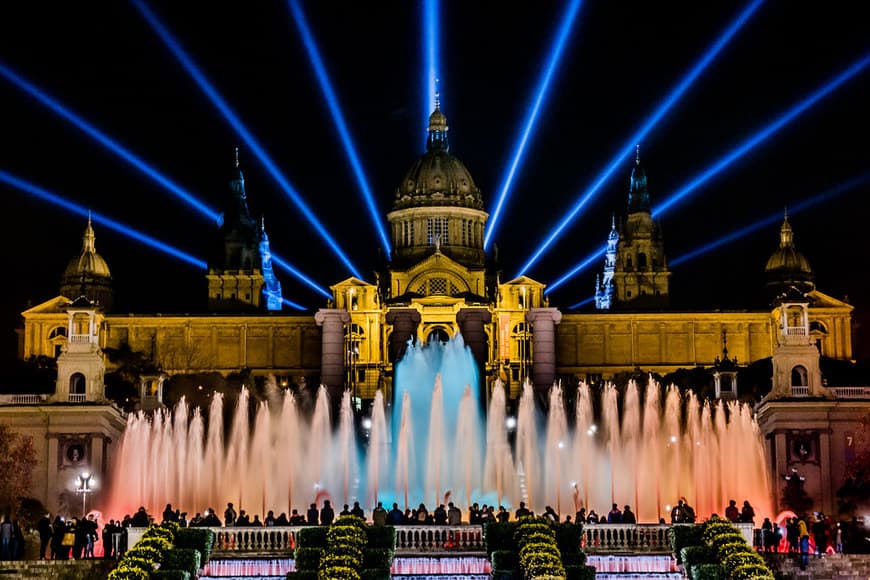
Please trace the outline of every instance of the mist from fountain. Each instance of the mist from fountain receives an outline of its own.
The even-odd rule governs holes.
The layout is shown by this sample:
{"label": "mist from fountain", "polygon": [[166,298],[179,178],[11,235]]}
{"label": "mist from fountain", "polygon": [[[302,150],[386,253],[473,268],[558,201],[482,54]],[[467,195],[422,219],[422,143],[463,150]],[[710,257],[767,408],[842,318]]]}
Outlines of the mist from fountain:
{"label": "mist from fountain", "polygon": [[749,407],[736,401],[700,402],[696,396],[650,381],[644,386],[631,381],[622,394],[614,384],[593,387],[583,383],[567,394],[559,383],[551,387],[546,411],[536,406],[534,389],[528,381],[522,385],[514,427],[504,384],[496,380],[483,413],[474,358],[458,336],[446,343],[412,346],[395,371],[395,410],[379,390],[372,404],[368,428],[358,431],[349,391],[344,393],[334,419],[327,389],[319,387],[312,416],[304,416],[294,394],[288,390],[270,400],[253,403],[247,389],[241,390],[224,440],[223,396],[215,392],[206,418],[182,399],[175,408],[130,414],[111,480],[109,504],[103,511],[111,517],[133,512],[141,505],[158,515],[167,503],[191,515],[211,508],[221,510],[229,502],[252,513],[287,512],[330,497],[335,505],[358,501],[370,511],[377,501],[412,508],[423,501],[430,509],[449,500],[464,509],[472,502],[516,507],[521,500],[538,513],[549,505],[565,516],[584,506],[605,514],[613,503],[630,504],[641,522],[657,522],[681,496],[686,498],[700,516],[721,512],[730,499],[750,501],[760,516],[772,515],[770,489],[759,430]]}

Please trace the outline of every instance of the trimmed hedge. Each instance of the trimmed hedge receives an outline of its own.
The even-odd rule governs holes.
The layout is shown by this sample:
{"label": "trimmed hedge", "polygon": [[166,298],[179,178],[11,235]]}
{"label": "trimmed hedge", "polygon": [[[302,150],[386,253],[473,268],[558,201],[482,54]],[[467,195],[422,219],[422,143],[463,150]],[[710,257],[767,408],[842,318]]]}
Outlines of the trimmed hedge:
{"label": "trimmed hedge", "polygon": [[519,547],[514,540],[517,522],[486,522],[483,527],[483,531],[486,550],[489,557],[496,551],[504,550],[513,551],[518,551]]}
{"label": "trimmed hedge", "polygon": [[198,551],[200,555],[200,566],[203,566],[210,560],[216,537],[214,532],[207,528],[193,527],[195,528],[182,528],[178,529],[175,535],[174,544],[174,548],[190,549],[194,549]]}
{"label": "trimmed hedge", "polygon": [[161,569],[186,571],[191,576],[196,577],[198,571],[201,567],[201,556],[199,550],[192,548],[174,548],[169,550],[165,553],[164,560]]}
{"label": "trimmed hedge", "polygon": [[312,571],[316,572],[319,568],[320,561],[324,548],[316,547],[297,547],[295,551],[295,567],[297,571]]}
{"label": "trimmed hedge", "polygon": [[384,569],[365,569],[361,570],[360,575],[360,580],[391,580],[390,568]]}
{"label": "trimmed hedge", "polygon": [[566,575],[566,580],[594,580],[596,575],[596,567],[587,565],[565,565]]}
{"label": "trimmed hedge", "polygon": [[363,556],[363,569],[390,569],[392,565],[394,557],[394,551],[391,549],[373,548],[366,546]]}
{"label": "trimmed hedge", "polygon": [[395,550],[397,535],[396,530],[394,526],[377,526],[369,525],[366,528],[367,542],[367,548]]}
{"label": "trimmed hedge", "polygon": [[671,530],[672,547],[683,544],[678,553],[678,561],[684,565],[688,575],[694,580],[773,580],[774,576],[761,555],[750,546],[735,526],[729,521],[716,517],[704,523],[691,526],[674,526]]}
{"label": "trimmed hedge", "polygon": [[678,564],[682,564],[681,555],[682,549],[687,546],[702,545],[701,536],[703,532],[703,528],[701,524],[688,525],[684,524],[671,526],[668,532],[671,549],[675,555]]}
{"label": "trimmed hedge", "polygon": [[563,563],[567,566],[578,566],[585,565],[586,561],[586,555],[581,548],[582,532],[582,525],[564,522],[555,525],[556,542],[561,553]]}
{"label": "trimmed hedge", "polygon": [[700,565],[692,567],[692,571],[691,576],[692,580],[726,580],[727,578],[722,568],[719,564],[700,564]]}
{"label": "trimmed hedge", "polygon": [[518,552],[511,550],[495,550],[490,556],[493,571],[519,571],[519,563]]}
{"label": "trimmed hedge", "polygon": [[327,543],[327,533],[330,526],[307,526],[298,530],[296,537],[296,546],[325,548]]}
{"label": "trimmed hedge", "polygon": [[685,546],[681,551],[681,560],[684,566],[688,568],[702,564],[706,564],[715,563],[715,556],[710,548],[704,545],[697,545],[693,546]]}

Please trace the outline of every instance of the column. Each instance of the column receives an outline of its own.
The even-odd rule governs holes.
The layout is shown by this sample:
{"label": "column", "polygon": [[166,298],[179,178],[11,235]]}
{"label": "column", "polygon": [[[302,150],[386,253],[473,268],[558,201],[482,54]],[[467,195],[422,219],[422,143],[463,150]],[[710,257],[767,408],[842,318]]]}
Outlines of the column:
{"label": "column", "polygon": [[340,404],[344,383],[344,364],[345,358],[344,325],[351,320],[348,311],[336,309],[320,309],[315,315],[315,322],[322,327],[322,346],[320,383],[326,387],[330,395],[332,405],[336,407]]}
{"label": "column", "polygon": [[533,308],[526,315],[526,321],[531,324],[533,335],[533,363],[532,380],[539,401],[546,401],[546,394],[554,383],[556,364],[555,339],[555,325],[561,321],[561,312],[556,308]]}
{"label": "column", "polygon": [[46,468],[45,466],[46,479],[44,482],[45,488],[46,507],[52,514],[57,514],[59,509],[59,492],[61,491],[59,483],[59,467],[58,463],[59,449],[59,443],[57,435],[52,433],[46,434],[47,441]]}
{"label": "column", "polygon": [[460,327],[465,345],[469,347],[478,365],[481,377],[484,377],[485,366],[488,360],[488,344],[485,326],[491,322],[492,316],[489,310],[478,308],[465,308],[458,311],[456,319]]}
{"label": "column", "polygon": [[826,429],[819,432],[819,435],[820,493],[822,506],[820,511],[826,514],[831,514],[836,513],[831,500],[835,495],[832,489],[831,478],[831,439],[830,430]]}
{"label": "column", "polygon": [[409,340],[412,341],[416,338],[417,328],[421,320],[421,315],[417,310],[410,308],[402,308],[398,309],[391,309],[386,313],[385,320],[388,324],[392,325],[393,329],[389,341],[389,360],[394,363],[400,360],[404,354]]}

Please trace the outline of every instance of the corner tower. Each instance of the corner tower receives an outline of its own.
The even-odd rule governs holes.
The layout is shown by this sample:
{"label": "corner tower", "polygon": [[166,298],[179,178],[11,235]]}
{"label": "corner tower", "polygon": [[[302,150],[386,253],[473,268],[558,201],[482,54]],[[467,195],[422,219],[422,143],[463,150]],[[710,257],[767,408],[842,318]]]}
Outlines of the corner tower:
{"label": "corner tower", "polygon": [[213,311],[248,311],[258,309],[261,303],[261,296],[264,285],[259,249],[260,243],[260,230],[256,220],[251,217],[248,207],[243,174],[239,166],[238,148],[235,148],[234,165],[229,177],[229,194],[225,200],[218,236],[211,256],[207,275],[208,289],[208,310]]}
{"label": "corner tower", "polygon": [[637,309],[662,308],[669,304],[669,272],[664,251],[664,245],[660,225],[652,218],[649,192],[646,173],[640,163],[639,146],[631,176],[628,200],[628,211],[626,221],[620,226],[616,262],[613,275],[616,307]]}

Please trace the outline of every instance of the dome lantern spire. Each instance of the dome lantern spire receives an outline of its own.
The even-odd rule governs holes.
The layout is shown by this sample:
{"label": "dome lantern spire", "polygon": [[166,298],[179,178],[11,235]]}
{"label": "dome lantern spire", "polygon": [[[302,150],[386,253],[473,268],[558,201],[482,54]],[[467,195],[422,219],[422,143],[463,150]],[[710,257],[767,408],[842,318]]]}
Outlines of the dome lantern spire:
{"label": "dome lantern spire", "polygon": [[650,212],[650,200],[647,182],[647,177],[643,168],[640,163],[639,146],[637,143],[636,148],[635,166],[632,170],[630,181],[630,186],[628,198],[628,213],[643,212]]}
{"label": "dome lantern spire", "polygon": [[436,89],[434,105],[434,110],[429,118],[428,134],[426,146],[427,151],[449,151],[449,146],[447,136],[448,128],[446,118],[440,108],[440,94]]}

